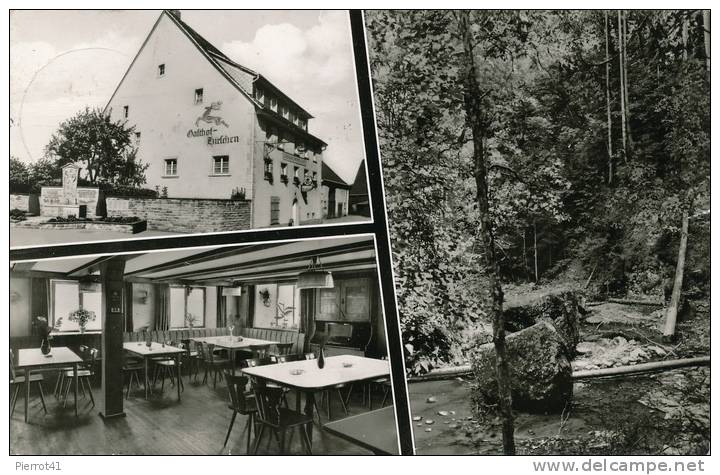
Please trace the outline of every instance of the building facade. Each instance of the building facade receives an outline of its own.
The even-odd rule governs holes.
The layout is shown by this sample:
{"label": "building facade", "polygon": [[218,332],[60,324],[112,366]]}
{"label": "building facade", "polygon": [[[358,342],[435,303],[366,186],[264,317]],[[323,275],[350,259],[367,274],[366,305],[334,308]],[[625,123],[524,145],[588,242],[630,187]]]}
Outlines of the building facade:
{"label": "building facade", "polygon": [[315,223],[322,219],[321,194],[322,154],[327,144],[307,131],[312,115],[259,74],[231,60],[186,24],[177,11],[163,11],[109,101],[106,110],[114,120],[124,120],[135,129],[139,159],[150,166],[146,171],[147,186],[170,198],[245,199],[251,202],[251,228]]}
{"label": "building facade", "polygon": [[349,210],[349,192],[351,185],[346,182],[341,178],[325,163],[322,163],[322,170],[321,202],[322,206],[323,219],[330,218],[339,218],[347,215]]}

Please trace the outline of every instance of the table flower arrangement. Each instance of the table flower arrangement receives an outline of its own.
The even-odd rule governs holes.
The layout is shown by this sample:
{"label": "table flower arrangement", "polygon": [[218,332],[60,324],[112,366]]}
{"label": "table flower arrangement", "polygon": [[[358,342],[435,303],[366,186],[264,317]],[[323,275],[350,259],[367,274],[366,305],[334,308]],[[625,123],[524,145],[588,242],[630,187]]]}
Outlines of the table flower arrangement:
{"label": "table flower arrangement", "polygon": [[34,319],[32,324],[36,332],[41,338],[41,350],[42,354],[47,355],[49,354],[51,350],[50,341],[52,338],[51,332],[58,331],[62,324],[62,318],[58,318],[54,325],[50,325],[46,317],[39,316]]}
{"label": "table flower arrangement", "polygon": [[84,333],[86,329],[87,323],[96,319],[96,316],[94,312],[81,308],[79,308],[71,313],[68,317],[70,321],[77,322],[80,329],[80,333]]}

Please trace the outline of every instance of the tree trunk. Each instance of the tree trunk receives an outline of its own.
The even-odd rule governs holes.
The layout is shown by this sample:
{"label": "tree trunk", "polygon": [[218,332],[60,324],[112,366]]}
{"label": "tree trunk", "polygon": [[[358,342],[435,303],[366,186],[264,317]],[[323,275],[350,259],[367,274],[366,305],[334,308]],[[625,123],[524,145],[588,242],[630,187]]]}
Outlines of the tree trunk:
{"label": "tree trunk", "polygon": [[613,161],[612,138],[612,124],[611,107],[610,84],[610,68],[609,45],[609,20],[608,13],[606,10],[605,15],[605,58],[606,62],[605,66],[606,72],[606,103],[607,115],[608,163],[608,184],[612,184],[613,178]]}
{"label": "tree trunk", "polygon": [[624,41],[623,37],[622,16],[621,10],[618,10],[617,14],[618,34],[619,56],[620,95],[621,115],[622,145],[622,153],[625,164],[627,162],[627,147],[626,120],[624,84],[624,64],[623,57]]}
{"label": "tree trunk", "polygon": [[627,141],[629,150],[632,150],[633,146],[632,131],[630,120],[631,114],[629,94],[628,69],[627,52],[627,13],[621,13],[623,28],[623,84],[624,90],[625,112],[625,120],[627,132]]}
{"label": "tree trunk", "polygon": [[471,128],[473,136],[473,148],[474,174],[477,190],[476,198],[480,217],[481,234],[485,253],[489,284],[492,294],[493,341],[495,350],[500,414],[503,422],[503,448],[506,455],[515,455],[514,430],[510,377],[506,354],[505,323],[503,308],[503,293],[499,278],[500,270],[496,255],[495,244],[490,214],[487,179],[487,171],[482,140],[486,134],[486,125],[481,119],[482,106],[480,101],[483,96],[478,83],[473,44],[473,37],[470,27],[469,11],[464,10],[459,13],[459,29],[463,41],[466,69],[464,73],[464,99],[467,125]]}
{"label": "tree trunk", "polygon": [[689,27],[688,23],[687,12],[684,12],[682,20],[682,59],[687,61],[688,57],[688,45]]}
{"label": "tree trunk", "polygon": [[523,245],[523,266],[526,280],[529,280],[529,273],[527,263],[527,259],[526,238],[526,229],[524,226],[523,231],[522,243]]}
{"label": "tree trunk", "polygon": [[706,69],[709,75],[710,69],[710,43],[711,45],[710,36],[710,10],[703,10],[703,16],[704,38],[704,42],[706,57]]}
{"label": "tree trunk", "polygon": [[666,318],[665,327],[662,340],[666,342],[674,340],[675,329],[677,317],[677,313],[680,300],[683,281],[688,234],[689,219],[687,211],[683,211],[682,228],[675,277],[672,295],[669,307],[667,311]]}
{"label": "tree trunk", "polygon": [[537,237],[536,224],[534,220],[533,224],[534,240],[533,246],[534,252],[534,264],[535,282],[537,283],[539,279],[538,266],[538,258]]}

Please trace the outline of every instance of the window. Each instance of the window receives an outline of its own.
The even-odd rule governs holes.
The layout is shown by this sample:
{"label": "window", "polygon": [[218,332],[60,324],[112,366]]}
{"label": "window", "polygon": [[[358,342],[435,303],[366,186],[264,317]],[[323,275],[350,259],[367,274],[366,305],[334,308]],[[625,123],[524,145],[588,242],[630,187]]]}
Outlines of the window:
{"label": "window", "polygon": [[255,286],[255,306],[253,322],[253,327],[260,328],[285,328],[290,329],[298,327],[298,323],[300,319],[300,292],[293,283],[271,283],[269,284],[259,284]]}
{"label": "window", "polygon": [[124,107],[123,105],[123,112],[124,118],[128,118],[129,112],[129,106],[125,105]]}
{"label": "window", "polygon": [[163,63],[158,66],[158,76],[162,77],[163,76],[165,75],[165,64]]}
{"label": "window", "polygon": [[256,87],[255,94],[256,100],[257,100],[262,103],[264,102],[264,93],[261,89],[257,89]]}
{"label": "window", "polygon": [[300,118],[298,119],[298,123],[297,125],[304,130],[307,131],[307,120],[302,118]]}
{"label": "window", "polygon": [[189,322],[192,318],[192,326],[196,327],[200,327],[204,326],[205,309],[205,289],[202,287],[170,287],[170,328],[181,328],[189,326]]}
{"label": "window", "polygon": [[317,172],[313,171],[312,174],[312,179],[313,183],[317,186]]}
{"label": "window", "polygon": [[277,112],[278,108],[278,105],[277,98],[273,97],[270,97],[270,101],[269,106],[271,110]]}
{"label": "window", "polygon": [[195,89],[194,102],[196,104],[201,104],[203,101],[203,88],[198,88],[200,89]]}
{"label": "window", "polygon": [[300,168],[296,166],[294,168],[294,177],[299,178],[300,174]]}
{"label": "window", "polygon": [[292,111],[290,111],[288,117],[287,117],[289,121],[295,123],[296,119],[296,116],[294,112]]}
{"label": "window", "polygon": [[296,155],[300,156],[301,157],[306,157],[306,151],[305,144],[301,142],[297,142],[299,143],[296,143]]}
{"label": "window", "polygon": [[287,164],[285,163],[281,163],[281,176],[287,176]]}
{"label": "window", "polygon": [[177,176],[177,159],[173,158],[174,159],[166,159],[165,162],[165,171],[164,175],[167,176]]}
{"label": "window", "polygon": [[279,224],[280,205],[280,201],[279,197],[271,196],[270,211],[270,224],[272,225]]}
{"label": "window", "polygon": [[289,110],[287,105],[282,104],[278,107],[280,107],[280,114],[281,114],[283,118],[288,119],[289,115]]}
{"label": "window", "polygon": [[61,318],[61,323],[58,331],[65,332],[79,331],[79,323],[69,320],[69,315],[73,312],[81,308],[94,313],[96,319],[88,321],[86,328],[88,330],[101,330],[102,326],[102,298],[99,286],[97,291],[80,291],[78,282],[74,281],[51,280],[52,318],[53,325],[57,324]]}
{"label": "window", "polygon": [[272,159],[265,159],[264,164],[265,179],[272,179],[273,169],[273,163]]}
{"label": "window", "polygon": [[135,132],[135,136],[136,142],[138,142],[139,144],[141,137],[141,132]]}
{"label": "window", "polygon": [[213,174],[220,175],[229,174],[229,157],[226,155],[222,156],[213,156]]}

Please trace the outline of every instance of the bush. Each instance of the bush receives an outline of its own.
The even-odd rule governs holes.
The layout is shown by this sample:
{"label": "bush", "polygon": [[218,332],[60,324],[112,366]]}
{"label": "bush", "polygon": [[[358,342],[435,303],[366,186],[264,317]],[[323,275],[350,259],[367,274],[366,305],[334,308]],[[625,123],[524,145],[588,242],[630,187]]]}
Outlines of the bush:
{"label": "bush", "polygon": [[33,183],[25,181],[21,181],[10,179],[9,184],[9,190],[11,194],[36,194],[40,193],[40,185]]}
{"label": "bush", "polygon": [[16,221],[22,221],[26,219],[26,215],[25,211],[15,208],[10,210],[10,219]]}
{"label": "bush", "polygon": [[144,188],[137,188],[129,186],[119,186],[105,183],[100,185],[100,189],[104,192],[107,197],[139,198],[158,198],[158,194],[155,190]]}
{"label": "bush", "polygon": [[134,216],[127,217],[121,216],[109,216],[101,220],[101,222],[109,223],[124,224],[135,223],[133,222],[141,221],[141,218]]}

